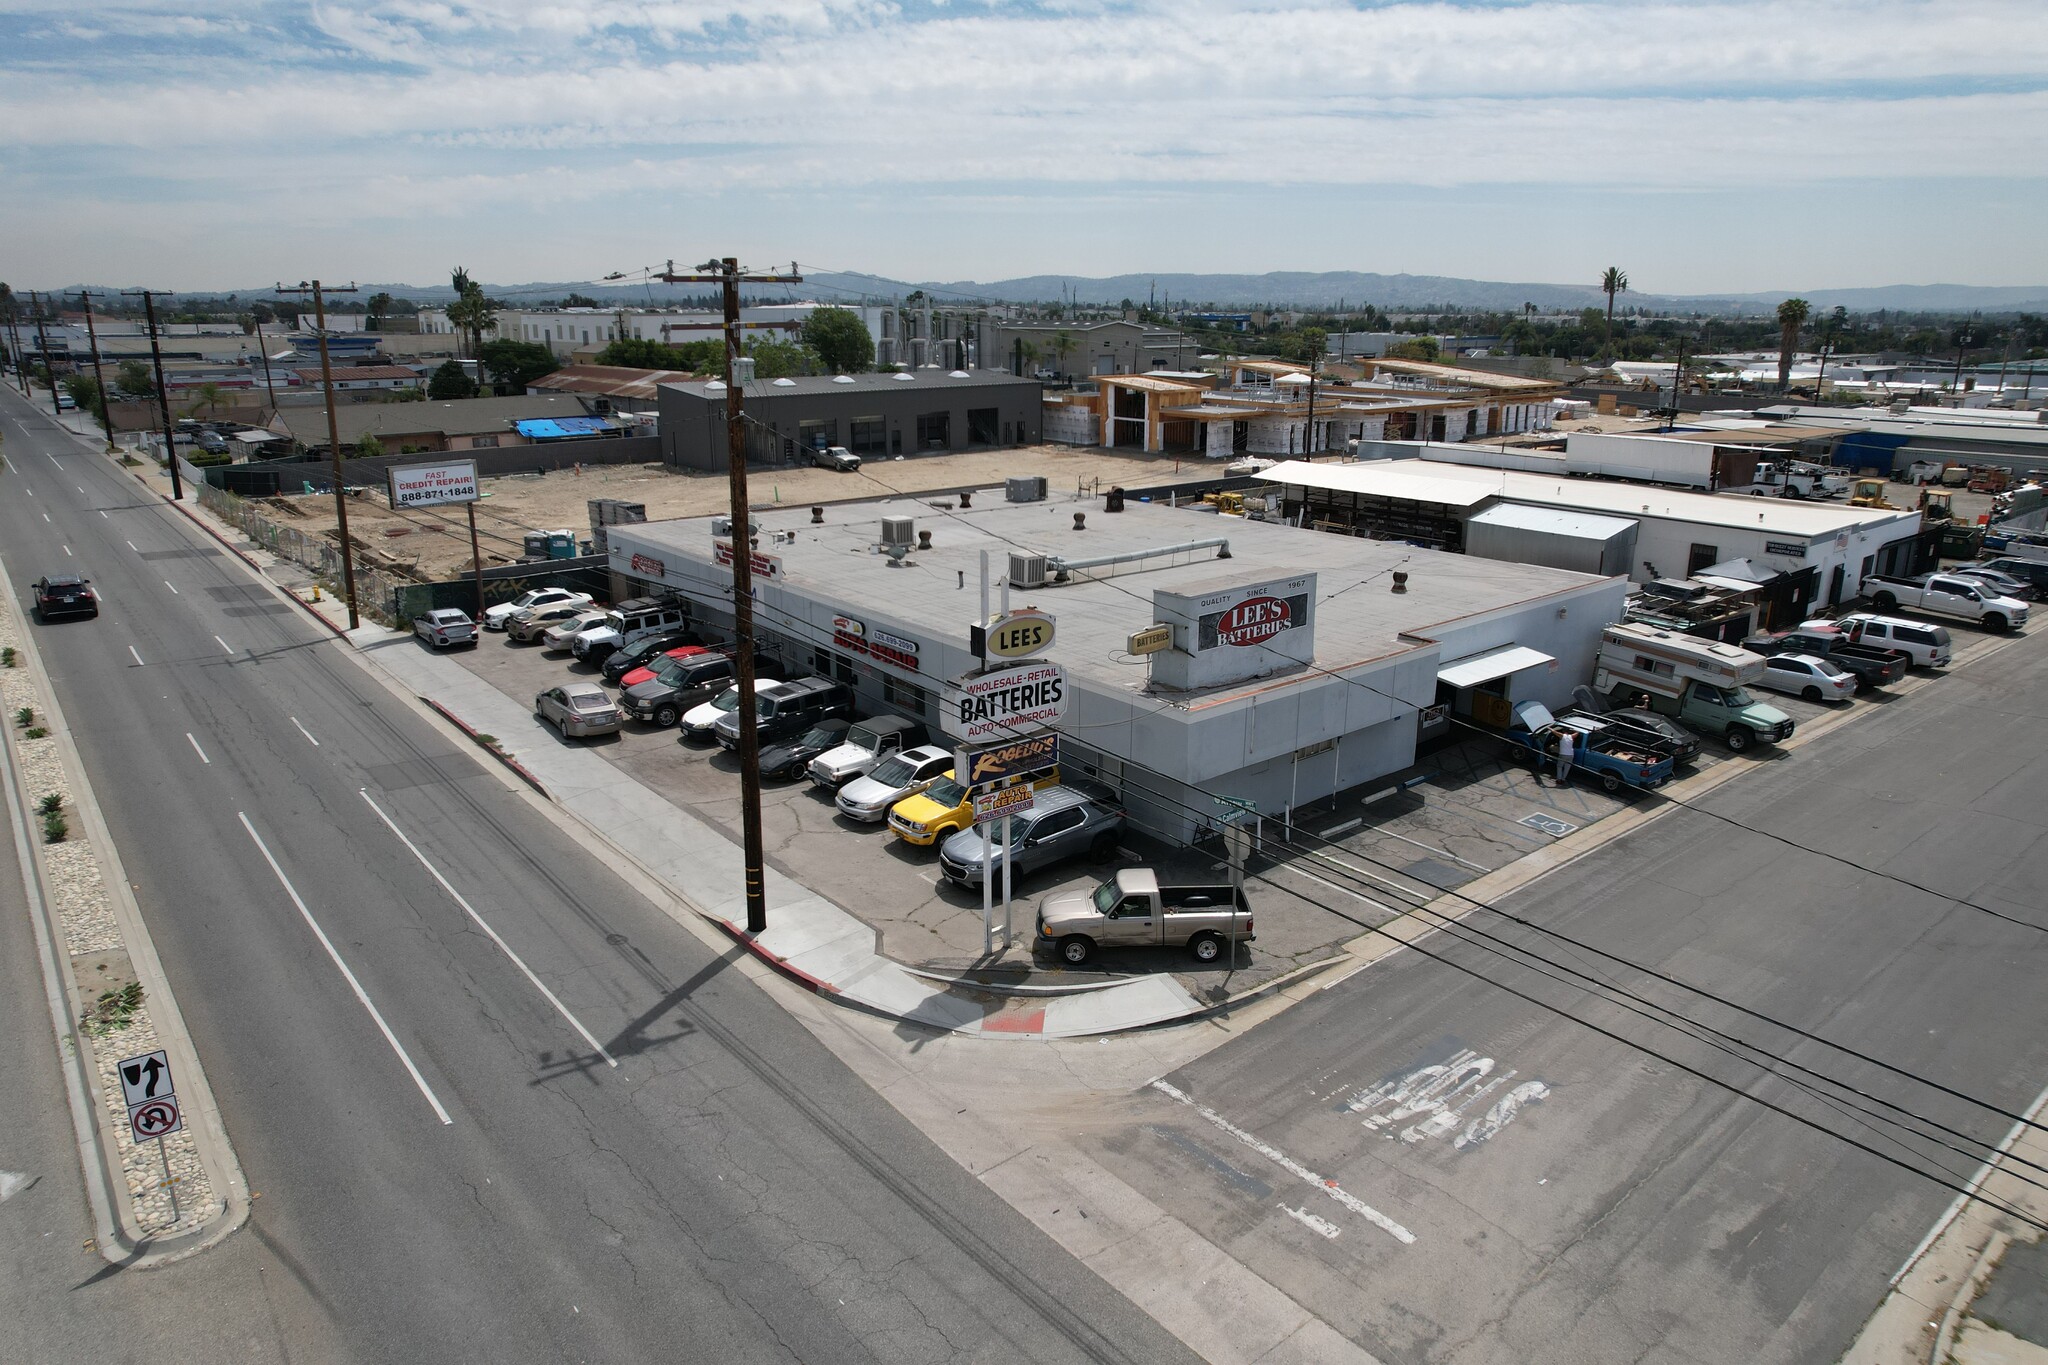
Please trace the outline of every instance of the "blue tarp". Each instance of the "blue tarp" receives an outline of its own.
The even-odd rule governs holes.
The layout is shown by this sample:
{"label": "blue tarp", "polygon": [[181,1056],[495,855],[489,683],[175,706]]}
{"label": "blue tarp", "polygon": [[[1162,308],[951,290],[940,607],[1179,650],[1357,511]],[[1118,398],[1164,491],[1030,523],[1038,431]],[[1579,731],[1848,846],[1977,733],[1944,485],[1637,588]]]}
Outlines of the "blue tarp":
{"label": "blue tarp", "polygon": [[542,440],[603,434],[611,430],[609,422],[601,418],[581,417],[576,418],[520,420],[515,423],[515,429],[521,435],[531,440]]}

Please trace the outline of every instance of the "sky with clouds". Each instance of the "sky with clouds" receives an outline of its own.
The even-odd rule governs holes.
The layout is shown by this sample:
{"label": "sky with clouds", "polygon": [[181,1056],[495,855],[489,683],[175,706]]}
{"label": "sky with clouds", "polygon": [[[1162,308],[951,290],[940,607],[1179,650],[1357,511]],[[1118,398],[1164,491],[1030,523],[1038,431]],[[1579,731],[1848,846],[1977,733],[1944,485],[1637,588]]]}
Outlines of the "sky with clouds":
{"label": "sky with clouds", "polygon": [[927,280],[992,279],[1047,272],[1355,270],[1587,284],[1618,263],[1639,290],[1675,293],[1931,282],[2038,285],[2048,272],[2048,19],[2041,0],[1139,0],[1087,5],[1075,0],[365,0],[307,3],[0,0],[0,276],[22,288],[78,282],[225,289],[307,277],[432,283],[462,264],[486,281],[573,280],[714,255]]}

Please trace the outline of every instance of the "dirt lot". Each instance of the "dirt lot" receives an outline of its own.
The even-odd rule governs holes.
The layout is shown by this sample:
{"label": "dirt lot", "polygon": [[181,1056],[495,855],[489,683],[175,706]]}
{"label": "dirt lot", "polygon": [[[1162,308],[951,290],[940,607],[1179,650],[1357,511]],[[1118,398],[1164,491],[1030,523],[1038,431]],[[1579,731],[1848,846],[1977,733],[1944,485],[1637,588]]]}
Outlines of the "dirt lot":
{"label": "dirt lot", "polygon": [[[1044,475],[1052,488],[1142,486],[1220,477],[1221,463],[1061,446],[1041,446],[878,460],[854,474],[815,468],[754,469],[749,476],[754,505],[800,504],[881,498],[893,493],[998,486],[1006,477]],[[518,559],[526,530],[574,528],[581,537],[589,535],[588,499],[608,497],[646,504],[649,520],[708,515],[728,508],[727,476],[681,472],[650,465],[593,468],[485,480],[485,498],[477,507],[480,544],[487,564]],[[466,520],[461,508],[393,513],[381,492],[367,492],[350,502],[351,538],[370,548],[373,558],[429,581],[453,578],[471,565]],[[300,530],[333,537],[336,524],[331,496],[317,495],[265,499],[283,513],[279,519]]]}

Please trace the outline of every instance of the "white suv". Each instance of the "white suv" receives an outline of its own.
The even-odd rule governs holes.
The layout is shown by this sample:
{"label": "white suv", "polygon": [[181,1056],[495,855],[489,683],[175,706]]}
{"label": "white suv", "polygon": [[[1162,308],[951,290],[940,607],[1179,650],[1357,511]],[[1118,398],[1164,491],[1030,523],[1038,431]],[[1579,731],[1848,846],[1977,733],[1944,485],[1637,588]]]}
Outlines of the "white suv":
{"label": "white suv", "polygon": [[619,603],[601,621],[588,626],[571,641],[570,648],[576,657],[598,666],[615,650],[629,646],[650,635],[682,626],[688,622],[688,611],[682,603],[671,600],[640,598]]}

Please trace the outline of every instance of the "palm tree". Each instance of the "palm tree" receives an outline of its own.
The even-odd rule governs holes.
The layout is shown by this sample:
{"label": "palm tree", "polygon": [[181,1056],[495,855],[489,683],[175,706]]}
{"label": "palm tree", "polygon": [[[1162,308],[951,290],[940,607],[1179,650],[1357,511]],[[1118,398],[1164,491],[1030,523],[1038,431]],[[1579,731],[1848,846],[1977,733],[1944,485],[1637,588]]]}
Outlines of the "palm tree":
{"label": "palm tree", "polygon": [[1627,290],[1629,286],[1628,276],[1620,268],[1609,266],[1603,273],[1600,287],[1608,298],[1606,314],[1606,340],[1611,346],[1612,330],[1612,321],[1617,294]]}
{"label": "palm tree", "polygon": [[1810,305],[1805,299],[1794,297],[1784,301],[1777,307],[1777,319],[1781,328],[1778,387],[1781,392],[1788,388],[1791,368],[1800,330],[1810,315]]}
{"label": "palm tree", "polygon": [[1057,357],[1061,379],[1066,379],[1065,368],[1067,358],[1076,347],[1075,339],[1067,330],[1057,331],[1051,341],[1051,348]]}

